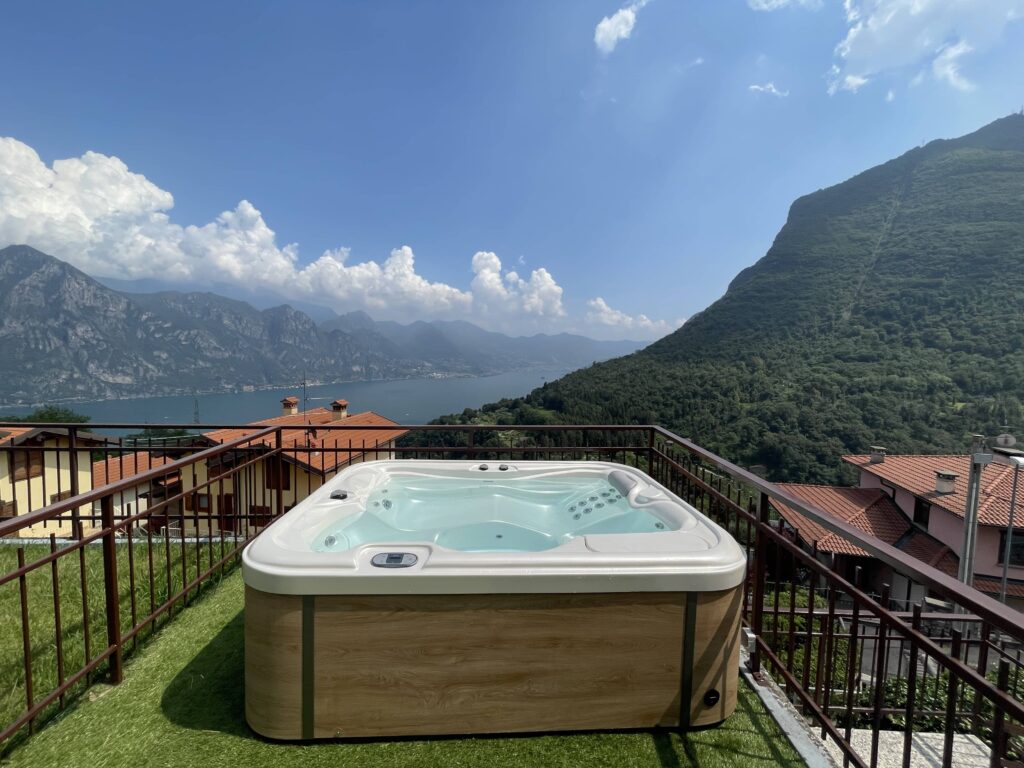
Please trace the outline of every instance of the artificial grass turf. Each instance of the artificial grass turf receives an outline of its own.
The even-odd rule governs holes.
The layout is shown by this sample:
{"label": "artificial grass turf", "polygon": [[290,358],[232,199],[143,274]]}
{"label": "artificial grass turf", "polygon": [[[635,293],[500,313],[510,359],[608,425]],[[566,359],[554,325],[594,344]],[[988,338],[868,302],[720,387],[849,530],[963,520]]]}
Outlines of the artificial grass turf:
{"label": "artificial grass turf", "polygon": [[[145,616],[221,556],[220,540],[195,543],[152,538],[153,558],[147,557],[148,538],[136,536],[131,543],[124,539],[117,545],[119,600],[122,632],[129,630],[135,621]],[[60,644],[64,678],[69,677],[107,646],[103,558],[102,548],[96,543],[58,557],[56,565],[60,613]],[[40,700],[57,686],[59,678],[57,659],[57,628],[55,620],[54,565],[46,564],[27,573],[24,586],[28,619],[34,701]],[[16,579],[0,587],[0,728],[10,724],[26,710],[26,677],[21,606],[21,585]],[[23,549],[25,561],[28,565],[51,553],[47,544],[30,543],[18,546],[6,543],[0,546],[0,575],[18,569],[18,548]],[[70,700],[85,688],[84,681],[67,692]],[[56,703],[42,713],[41,723],[58,710]],[[151,624],[137,640],[147,639],[154,628]],[[125,653],[134,651],[135,642],[129,643]],[[168,620],[166,614],[156,622],[157,626]]]}
{"label": "artificial grass turf", "polygon": [[11,753],[6,762],[12,766],[160,766],[272,768],[358,766],[362,768],[419,766],[499,768],[503,766],[576,766],[585,765],[654,767],[697,766],[704,768],[803,765],[753,692],[742,686],[736,715],[717,728],[680,735],[666,731],[622,732],[294,744],[269,742],[251,733],[244,721],[242,627],[243,584],[237,571],[174,619],[155,639],[145,645],[126,667],[125,681],[78,705]]}

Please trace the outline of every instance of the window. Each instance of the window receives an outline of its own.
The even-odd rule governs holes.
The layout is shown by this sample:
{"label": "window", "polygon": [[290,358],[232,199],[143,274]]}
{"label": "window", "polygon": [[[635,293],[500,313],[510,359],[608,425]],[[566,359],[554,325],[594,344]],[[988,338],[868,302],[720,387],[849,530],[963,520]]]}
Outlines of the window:
{"label": "window", "polygon": [[16,501],[6,501],[0,500],[0,519],[7,519],[15,517],[17,514],[17,505]]}
{"label": "window", "polygon": [[915,503],[913,521],[927,530],[930,516],[931,503],[919,498],[915,498]]}
{"label": "window", "polygon": [[271,490],[290,490],[291,486],[291,466],[282,461],[280,457],[271,457],[264,463],[264,470],[265,488]]}
{"label": "window", "polygon": [[232,457],[223,456],[207,461],[208,475],[209,479],[213,479],[229,473],[233,470],[233,461]]}
{"label": "window", "polygon": [[71,490],[67,490],[56,494],[52,494],[50,497],[50,504],[52,504],[71,498],[72,494]]}
{"label": "window", "polygon": [[[1010,565],[1017,566],[1024,566],[1024,531],[1015,528],[1010,548]],[[1001,565],[1004,561],[1007,530],[1001,532],[998,556],[998,561]]]}
{"label": "window", "polygon": [[186,511],[195,512],[208,513],[210,509],[210,498],[209,494],[201,493],[188,494],[184,498],[184,506]]}
{"label": "window", "polygon": [[263,527],[270,524],[273,518],[270,506],[256,505],[252,505],[249,510],[250,514],[251,525],[258,527]]}
{"label": "window", "polygon": [[15,482],[38,477],[43,474],[43,452],[40,450],[16,450],[12,452],[13,460],[13,467],[12,471],[13,477]]}

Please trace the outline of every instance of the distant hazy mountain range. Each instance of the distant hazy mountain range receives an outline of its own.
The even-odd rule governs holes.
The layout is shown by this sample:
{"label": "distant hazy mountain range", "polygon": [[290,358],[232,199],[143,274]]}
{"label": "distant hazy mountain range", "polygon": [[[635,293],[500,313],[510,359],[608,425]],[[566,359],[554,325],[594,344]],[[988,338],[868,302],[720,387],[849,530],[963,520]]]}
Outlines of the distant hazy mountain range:
{"label": "distant hazy mountain range", "polygon": [[362,311],[328,318],[319,325],[309,315],[286,304],[260,310],[248,303],[205,292],[129,293],[110,288],[60,260],[23,245],[0,249],[0,404],[234,390],[241,387],[295,384],[304,374],[311,383],[437,375],[480,375],[545,364],[573,368],[625,354],[643,346],[637,341],[599,341],[568,334],[509,337],[462,322],[417,322],[410,325],[375,321]]}

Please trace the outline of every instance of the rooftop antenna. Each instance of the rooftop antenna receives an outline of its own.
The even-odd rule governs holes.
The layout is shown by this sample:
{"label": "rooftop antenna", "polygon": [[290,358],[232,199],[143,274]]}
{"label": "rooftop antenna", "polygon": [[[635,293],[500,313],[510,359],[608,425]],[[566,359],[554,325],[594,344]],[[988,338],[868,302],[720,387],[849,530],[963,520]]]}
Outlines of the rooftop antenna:
{"label": "rooftop antenna", "polygon": [[304,415],[307,410],[307,404],[308,400],[307,393],[307,387],[306,374],[305,369],[303,369],[302,390],[303,395],[302,402],[302,411]]}

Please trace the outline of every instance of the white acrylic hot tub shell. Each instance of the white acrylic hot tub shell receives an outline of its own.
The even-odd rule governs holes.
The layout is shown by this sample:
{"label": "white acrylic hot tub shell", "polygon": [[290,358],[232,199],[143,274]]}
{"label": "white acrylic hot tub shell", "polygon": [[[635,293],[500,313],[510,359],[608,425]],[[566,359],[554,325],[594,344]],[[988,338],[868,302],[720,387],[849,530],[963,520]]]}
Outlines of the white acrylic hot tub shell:
{"label": "white acrylic hot tub shell", "polygon": [[[485,476],[478,468],[486,462],[495,475],[500,462],[387,460],[358,464],[344,470],[271,525],[243,551],[243,579],[248,586],[263,592],[295,595],[386,594],[594,593],[663,591],[680,592],[717,591],[734,588],[743,581],[746,563],[744,552],[726,531],[640,470],[611,462],[506,462],[510,468],[503,478],[559,474],[605,474],[636,484],[636,495],[651,499],[646,508],[682,527],[655,533],[584,534],[550,550],[538,551],[467,552],[449,549],[430,542],[374,542],[338,552],[313,552],[313,539],[330,522],[360,511],[359,502],[395,472],[470,478]],[[418,556],[415,566],[393,569],[373,567],[369,560],[381,552],[408,552]],[[353,496],[345,503],[329,499],[338,488],[348,490]]]}

